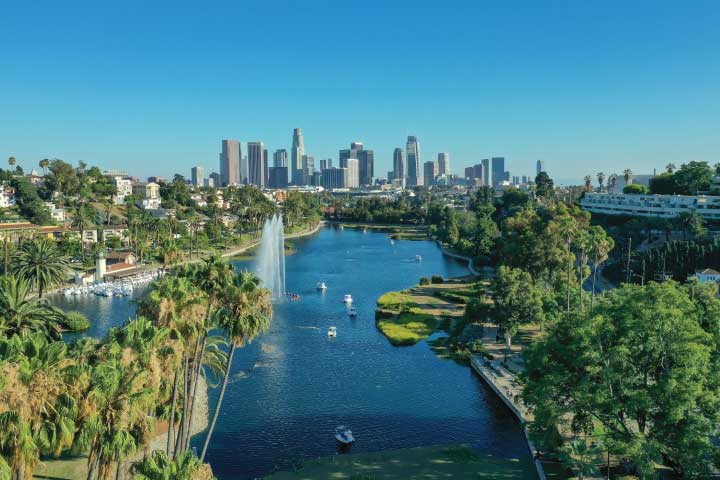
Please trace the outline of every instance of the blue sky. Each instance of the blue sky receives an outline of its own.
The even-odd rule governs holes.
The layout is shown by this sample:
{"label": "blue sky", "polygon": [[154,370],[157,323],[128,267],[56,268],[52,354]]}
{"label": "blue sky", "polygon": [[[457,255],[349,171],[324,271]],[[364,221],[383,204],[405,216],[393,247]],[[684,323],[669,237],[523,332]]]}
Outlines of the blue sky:
{"label": "blue sky", "polygon": [[4,2],[0,19],[0,155],[14,156],[26,167],[48,156],[129,170],[139,175],[185,173],[195,164],[216,171],[221,138],[265,142],[270,151],[290,147],[292,127],[303,127],[307,151],[318,158],[337,157],[337,150],[358,139],[375,150],[376,170],[384,175],[390,167],[393,147],[403,146],[408,133],[419,137],[424,161],[448,150],[454,173],[488,156],[505,156],[512,174],[533,174],[535,160],[543,159],[551,176],[565,182],[599,171],[619,172],[628,167],[639,174],[692,160],[720,161],[720,3],[716,1],[476,1],[456,2],[308,0],[302,2],[245,0],[229,2],[65,2],[61,1]]}

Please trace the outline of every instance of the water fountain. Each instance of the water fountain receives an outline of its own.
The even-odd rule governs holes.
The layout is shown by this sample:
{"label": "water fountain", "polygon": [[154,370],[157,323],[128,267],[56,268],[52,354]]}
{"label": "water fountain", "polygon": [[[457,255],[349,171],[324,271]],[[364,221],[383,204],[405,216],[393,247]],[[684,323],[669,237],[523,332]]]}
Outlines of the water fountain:
{"label": "water fountain", "polygon": [[256,270],[263,286],[272,292],[273,297],[279,297],[285,294],[285,269],[284,246],[284,235],[282,215],[274,215],[271,219],[267,219],[263,228],[259,252],[257,259]]}

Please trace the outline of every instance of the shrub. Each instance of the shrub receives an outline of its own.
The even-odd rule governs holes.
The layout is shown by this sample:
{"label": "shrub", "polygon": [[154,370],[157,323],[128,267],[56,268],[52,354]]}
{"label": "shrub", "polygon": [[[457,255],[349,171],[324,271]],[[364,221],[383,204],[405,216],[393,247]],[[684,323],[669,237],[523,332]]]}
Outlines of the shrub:
{"label": "shrub", "polygon": [[71,311],[64,314],[62,321],[63,327],[68,331],[75,332],[84,331],[90,328],[90,323],[86,316],[80,312],[75,311]]}
{"label": "shrub", "polygon": [[428,285],[431,283],[429,278],[427,277],[421,277],[419,283],[421,285]]}
{"label": "shrub", "polygon": [[649,189],[645,185],[639,184],[629,184],[624,187],[623,192],[625,194],[645,194],[649,193]]}
{"label": "shrub", "polygon": [[431,283],[434,284],[440,284],[444,283],[444,280],[442,276],[438,275],[432,275],[431,279]]}

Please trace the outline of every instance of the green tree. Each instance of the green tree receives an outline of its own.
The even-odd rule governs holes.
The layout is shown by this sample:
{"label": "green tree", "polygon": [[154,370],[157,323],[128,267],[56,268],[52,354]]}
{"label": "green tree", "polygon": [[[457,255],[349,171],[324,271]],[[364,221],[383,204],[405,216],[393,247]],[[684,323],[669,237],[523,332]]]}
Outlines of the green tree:
{"label": "green tree", "polygon": [[639,184],[627,184],[623,189],[623,194],[645,194],[649,193],[649,189],[645,185]]}
{"label": "green tree", "polygon": [[65,280],[70,272],[70,266],[68,258],[61,253],[52,241],[41,238],[37,238],[24,241],[13,258],[11,264],[11,271],[14,275],[27,281],[38,293],[40,299],[48,288]]}
{"label": "green tree", "polygon": [[538,197],[545,198],[554,198],[554,185],[552,180],[545,171],[538,173],[535,179],[535,192]]}
{"label": "green tree", "polygon": [[189,451],[180,453],[174,460],[170,459],[166,453],[160,450],[155,450],[151,456],[133,465],[132,471],[136,480],[210,480],[214,479],[210,466],[203,463]]}
{"label": "green tree", "polygon": [[19,335],[28,332],[39,332],[50,338],[59,338],[59,323],[62,318],[62,312],[50,306],[44,301],[31,297],[30,284],[21,278],[8,275],[0,278],[0,334],[7,336]]}

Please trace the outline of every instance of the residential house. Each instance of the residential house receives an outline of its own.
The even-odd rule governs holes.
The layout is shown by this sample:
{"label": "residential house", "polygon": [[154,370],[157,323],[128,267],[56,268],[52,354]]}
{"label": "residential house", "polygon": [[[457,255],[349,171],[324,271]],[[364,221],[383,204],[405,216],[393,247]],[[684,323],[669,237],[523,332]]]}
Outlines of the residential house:
{"label": "residential house", "polygon": [[720,272],[710,268],[703,269],[705,270],[695,272],[695,275],[699,282],[703,284],[712,282],[716,283],[720,281]]}
{"label": "residential house", "polygon": [[4,186],[0,186],[0,208],[7,208],[16,205],[15,193],[15,189],[10,186],[6,185]]}

